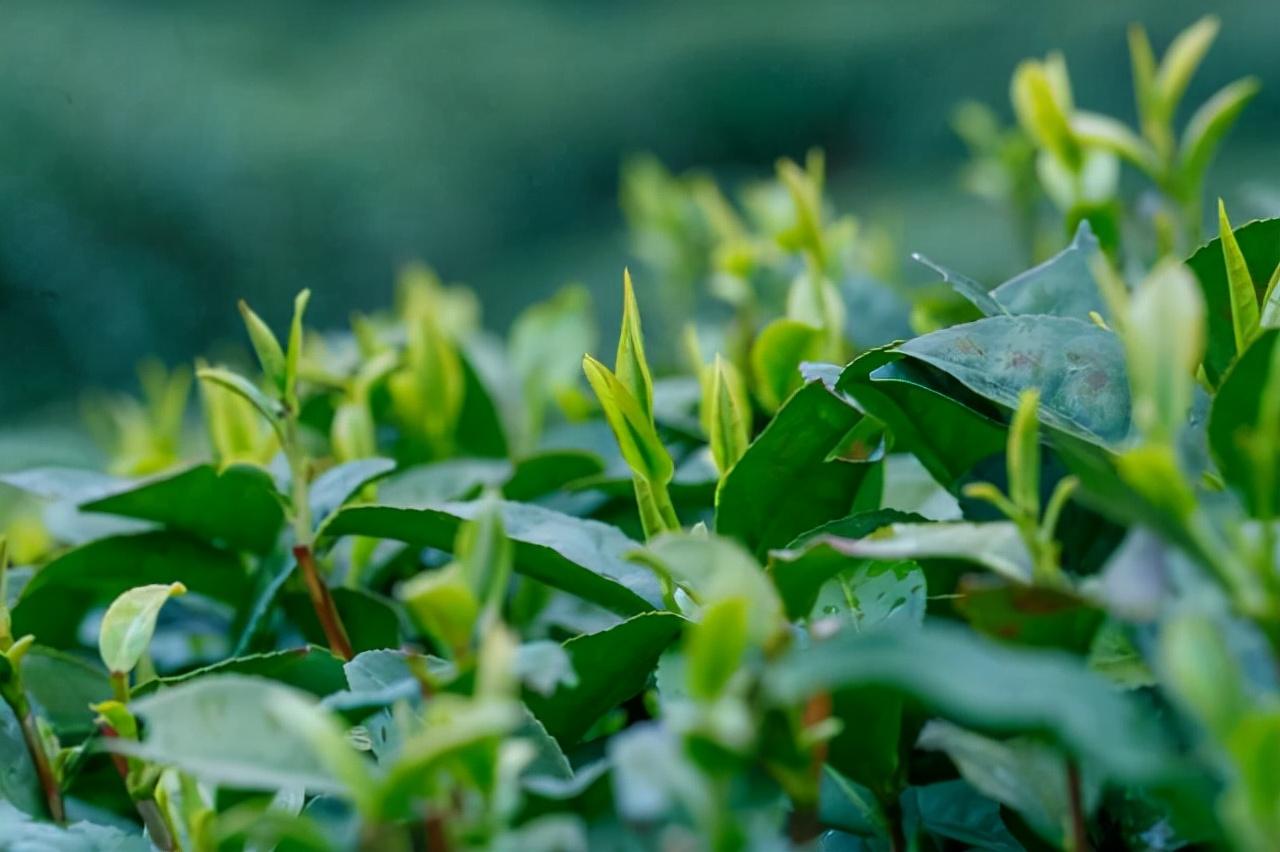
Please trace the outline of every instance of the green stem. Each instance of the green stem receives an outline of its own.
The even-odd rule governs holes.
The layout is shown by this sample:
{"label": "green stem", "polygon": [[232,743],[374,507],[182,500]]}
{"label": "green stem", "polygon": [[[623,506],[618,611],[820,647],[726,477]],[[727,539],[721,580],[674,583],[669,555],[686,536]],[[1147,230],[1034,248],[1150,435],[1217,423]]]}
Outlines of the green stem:
{"label": "green stem", "polygon": [[666,484],[655,484],[635,474],[633,481],[637,505],[643,530],[647,540],[652,539],[664,532],[681,530],[681,526],[670,498]]}
{"label": "green stem", "polygon": [[135,807],[143,821],[152,844],[162,851],[169,852],[178,848],[168,822],[155,799],[136,799]]}
{"label": "green stem", "polygon": [[122,704],[127,704],[130,698],[129,674],[125,672],[111,672],[109,678],[112,689],[113,697]]}

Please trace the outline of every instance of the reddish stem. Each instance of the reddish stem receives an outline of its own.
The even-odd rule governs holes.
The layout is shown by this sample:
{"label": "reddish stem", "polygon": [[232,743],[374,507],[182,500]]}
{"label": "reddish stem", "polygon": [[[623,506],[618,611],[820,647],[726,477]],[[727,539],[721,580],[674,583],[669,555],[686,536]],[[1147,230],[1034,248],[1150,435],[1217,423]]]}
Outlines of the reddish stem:
{"label": "reddish stem", "polygon": [[58,824],[66,821],[65,809],[60,788],[43,745],[33,714],[28,709],[20,717],[20,725],[41,787],[44,794],[51,819]]}
{"label": "reddish stem", "polygon": [[320,576],[313,553],[307,545],[298,545],[293,548],[293,553],[300,568],[309,593],[310,600],[332,652],[344,660],[351,660],[355,655],[347,632],[335,605],[329,589]]}
{"label": "reddish stem", "polygon": [[[168,823],[154,798],[145,798],[135,797],[129,786],[129,769],[127,757],[112,751],[111,759],[130,796],[154,846],[162,850],[175,850],[176,846]],[[119,734],[110,724],[100,723],[99,730],[106,738],[118,738]]]}
{"label": "reddish stem", "polygon": [[1086,817],[1082,791],[1082,786],[1079,768],[1074,760],[1067,760],[1067,781],[1069,797],[1069,806],[1071,821],[1071,830],[1070,847],[1071,852],[1090,852],[1090,846],[1088,838]]}

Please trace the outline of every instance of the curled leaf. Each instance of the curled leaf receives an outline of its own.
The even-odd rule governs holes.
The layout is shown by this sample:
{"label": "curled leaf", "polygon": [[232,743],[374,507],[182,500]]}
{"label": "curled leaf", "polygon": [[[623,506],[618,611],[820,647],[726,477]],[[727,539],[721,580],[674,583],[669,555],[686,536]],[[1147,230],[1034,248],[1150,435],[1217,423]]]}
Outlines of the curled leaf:
{"label": "curled leaf", "polygon": [[100,656],[111,673],[128,673],[135,667],[149,646],[160,610],[168,598],[186,593],[186,587],[181,583],[176,582],[167,585],[155,584],[133,588],[116,598],[106,611],[101,624],[99,639]]}

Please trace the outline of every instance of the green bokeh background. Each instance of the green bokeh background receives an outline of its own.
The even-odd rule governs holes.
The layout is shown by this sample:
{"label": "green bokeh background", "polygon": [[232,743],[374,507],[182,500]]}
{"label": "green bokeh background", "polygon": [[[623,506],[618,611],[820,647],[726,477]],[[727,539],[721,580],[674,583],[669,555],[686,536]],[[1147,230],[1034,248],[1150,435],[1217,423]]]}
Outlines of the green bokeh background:
{"label": "green bokeh background", "polygon": [[[480,290],[489,324],[501,330],[517,309],[571,279],[591,285],[604,321],[613,319],[621,267],[630,260],[617,199],[619,165],[628,152],[652,151],[675,170],[708,166],[728,183],[769,175],[775,158],[823,146],[837,205],[890,228],[905,255],[917,249],[992,282],[1016,270],[1018,260],[1001,213],[965,195],[955,176],[965,152],[948,127],[949,110],[964,97],[988,101],[1008,115],[1007,82],[1016,60],[1057,47],[1066,51],[1079,105],[1133,118],[1125,25],[1141,20],[1161,51],[1172,34],[1208,10],[1222,15],[1224,30],[1187,96],[1192,106],[1231,78],[1256,73],[1265,86],[1226,145],[1208,185],[1232,204],[1233,219],[1277,211],[1273,145],[1280,127],[1280,70],[1274,43],[1280,12],[1270,3],[1115,2],[1100,3],[892,2],[790,3],[391,2],[21,0],[4,3],[0,45],[0,423],[29,423],[90,387],[129,387],[135,362],[147,353],[182,362],[239,333],[234,300],[244,295],[272,322],[283,322],[294,290],[312,287],[312,323],[340,326],[351,311],[386,305],[397,265],[418,257]],[[908,279],[926,280],[926,270],[906,269]]]}

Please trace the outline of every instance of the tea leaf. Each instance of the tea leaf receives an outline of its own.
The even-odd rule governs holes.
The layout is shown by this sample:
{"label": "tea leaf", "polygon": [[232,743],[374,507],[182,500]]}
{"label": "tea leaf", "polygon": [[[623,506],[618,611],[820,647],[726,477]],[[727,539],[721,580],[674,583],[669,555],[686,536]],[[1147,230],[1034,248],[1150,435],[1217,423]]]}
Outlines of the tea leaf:
{"label": "tea leaf", "polygon": [[1215,16],[1207,15],[1178,34],[1167,50],[1158,67],[1155,86],[1162,104],[1168,115],[1172,115],[1188,84],[1217,35],[1220,24]]}
{"label": "tea leaf", "polygon": [[56,648],[70,648],[77,643],[77,627],[93,606],[103,605],[135,586],[157,583],[180,582],[192,592],[234,605],[243,600],[247,585],[240,561],[233,555],[178,533],[154,532],[103,538],[72,550],[45,565],[28,584],[12,614],[15,634],[35,633],[42,644]]}
{"label": "tea leaf", "polygon": [[[1187,262],[1200,284],[1204,296],[1207,325],[1207,339],[1204,369],[1210,384],[1216,387],[1232,361],[1241,350],[1237,346],[1233,321],[1232,290],[1228,281],[1221,237],[1212,240],[1195,252]],[[1247,223],[1231,232],[1247,266],[1248,277],[1254,284],[1254,305],[1264,293],[1264,286],[1280,262],[1280,219],[1267,219]]]}
{"label": "tea leaf", "polygon": [[777,319],[765,327],[753,343],[750,354],[751,369],[756,391],[762,405],[769,411],[776,411],[802,383],[800,367],[803,362],[822,358],[825,335],[821,329],[794,319]]}
{"label": "tea leaf", "polygon": [[280,430],[280,413],[278,404],[270,399],[255,385],[244,377],[225,369],[205,367],[198,370],[197,375],[201,380],[212,383],[235,394],[249,403],[278,431]]}
{"label": "tea leaf", "polygon": [[298,366],[302,351],[303,333],[303,317],[310,298],[310,290],[302,289],[295,298],[282,377],[282,394],[287,403],[292,407],[297,407],[297,388]]}
{"label": "tea leaf", "polygon": [[1195,384],[1195,375],[1204,352],[1204,310],[1203,299],[1192,277],[1181,264],[1169,262],[1157,267],[1133,296],[1125,326],[1125,339],[1129,374],[1133,396],[1133,417],[1136,428],[1149,440],[1171,442],[1178,436],[1187,420]]}
{"label": "tea leaf", "polygon": [[717,468],[723,477],[733,467],[746,451],[750,439],[749,426],[750,409],[741,380],[733,366],[718,354],[710,369],[710,380],[703,406],[706,412],[705,421],[712,452]]}
{"label": "tea leaf", "polygon": [[1232,231],[1223,201],[1219,198],[1218,213],[1220,229],[1219,239],[1222,246],[1230,304],[1232,325],[1236,351],[1243,352],[1257,329],[1259,322],[1258,296],[1249,268]]}
{"label": "tea leaf", "polygon": [[185,594],[186,589],[180,582],[167,585],[158,584],[136,587],[117,597],[108,608],[101,623],[99,637],[99,649],[101,657],[108,670],[114,674],[129,674],[150,645],[160,610],[170,597]]}
{"label": "tea leaf", "polygon": [[1169,743],[1151,715],[1073,657],[1060,652],[1024,650],[983,639],[954,626],[929,623],[916,631],[875,631],[861,635],[849,629],[804,651],[792,651],[766,678],[767,689],[780,700],[795,701],[820,691],[849,689],[873,685],[908,696],[949,721],[992,735],[1046,734],[1070,752],[1083,758],[1110,778],[1141,782],[1167,778],[1177,764]]}
{"label": "tea leaf", "polygon": [[653,384],[645,354],[640,315],[629,271],[624,269],[623,313],[615,364],[615,376],[635,401],[642,415],[652,422],[653,416]]}
{"label": "tea leaf", "polygon": [[679,636],[685,621],[674,613],[653,612],[637,615],[604,631],[574,637],[563,644],[578,680],[573,684],[562,683],[549,696],[527,691],[524,698],[531,711],[563,748],[577,742],[602,715],[640,692],[645,687],[661,653]]}
{"label": "tea leaf", "polygon": [[279,394],[283,396],[286,388],[286,371],[285,356],[279,342],[270,328],[249,306],[243,299],[238,302],[238,307],[241,314],[253,348],[264,373]]}
{"label": "tea leaf", "polygon": [[1048,260],[1010,279],[991,291],[991,297],[1005,309],[998,313],[1021,314],[1045,314],[1086,320],[1092,311],[1109,318],[1110,312],[1100,293],[1091,265],[1100,255],[1099,243],[1086,218],[1082,219],[1070,244]]}
{"label": "tea leaf", "polygon": [[829,536],[814,540],[810,546],[825,544],[846,555],[867,559],[891,560],[941,558],[965,559],[1017,582],[1027,584],[1031,579],[1031,558],[1015,525],[1010,522],[999,521],[978,524],[964,523],[892,524],[886,533],[855,540]]}
{"label": "tea leaf", "polygon": [[[501,502],[502,525],[515,546],[515,571],[628,616],[661,607],[661,594],[657,583],[648,571],[627,561],[625,556],[640,546],[616,528],[594,521],[578,519],[538,505]],[[355,506],[342,509],[326,528],[326,536],[361,535],[393,539],[449,551],[453,548],[459,526],[479,512],[479,502],[431,505]]]}
{"label": "tea leaf", "polygon": [[144,722],[145,735],[141,742],[113,740],[111,749],[144,759],[174,765],[206,781],[240,788],[272,791],[285,787],[343,795],[345,788],[327,757],[318,752],[313,743],[312,727],[330,731],[329,740],[343,744],[341,733],[309,695],[271,681],[243,675],[220,674],[181,684],[130,703],[130,710]]}
{"label": "tea leaf", "polygon": [[1044,424],[1104,446],[1118,445],[1130,432],[1130,405],[1127,373],[1121,344],[1115,335],[1090,323],[1070,318],[1043,316],[992,317],[937,331],[902,344],[898,350],[943,370],[980,395],[1011,409],[1024,389],[1041,389],[1040,417]]}
{"label": "tea leaf", "polygon": [[1184,180],[1191,186],[1199,186],[1220,143],[1244,109],[1262,87],[1256,78],[1248,77],[1229,84],[1221,89],[1200,106],[1188,121],[1180,142],[1178,155]]}
{"label": "tea leaf", "polygon": [[1268,329],[1260,334],[1224,376],[1211,409],[1208,430],[1210,448],[1226,482],[1239,493],[1252,516],[1265,519],[1274,517],[1280,510],[1280,442],[1276,430],[1280,425],[1280,349],[1280,330]]}
{"label": "tea leaf", "polygon": [[[801,532],[848,513],[872,465],[831,459],[849,433],[861,419],[861,414],[836,396],[821,380],[806,385],[792,396],[721,481],[716,494],[716,532],[738,539],[757,555],[787,544]],[[804,500],[793,499],[798,492],[806,495]]]}
{"label": "tea leaf", "polygon": [[311,515],[316,528],[320,529],[332,514],[353,498],[371,482],[385,476],[395,468],[395,461],[384,458],[365,458],[347,462],[329,469],[322,474],[310,485],[309,492]]}
{"label": "tea leaf", "polygon": [[600,402],[623,457],[636,475],[649,482],[663,484],[669,482],[674,471],[671,459],[657,434],[651,415],[647,413],[619,377],[591,356],[586,356],[582,365],[589,381]]}
{"label": "tea leaf", "polygon": [[280,497],[269,474],[255,466],[237,465],[218,470],[208,465],[199,465],[115,488],[112,492],[80,504],[80,509],[151,521],[216,542],[223,542],[232,547],[264,554],[274,546],[284,520]]}

